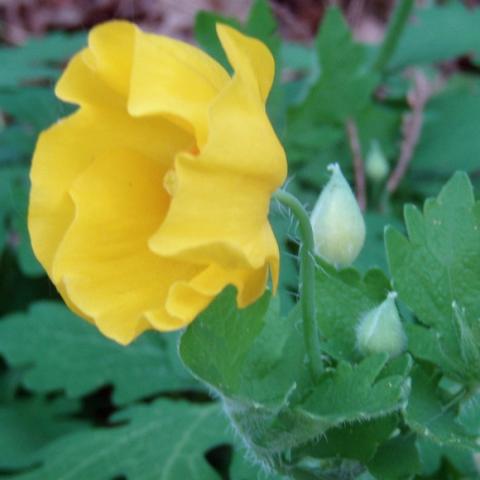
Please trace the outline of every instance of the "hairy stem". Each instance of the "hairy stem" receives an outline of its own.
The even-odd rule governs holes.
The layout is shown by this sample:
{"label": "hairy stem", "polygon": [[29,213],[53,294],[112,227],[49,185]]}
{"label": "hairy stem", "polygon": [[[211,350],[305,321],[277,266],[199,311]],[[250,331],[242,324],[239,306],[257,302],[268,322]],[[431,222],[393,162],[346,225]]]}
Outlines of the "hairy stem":
{"label": "hairy stem", "polygon": [[305,343],[312,375],[314,380],[317,380],[323,372],[323,365],[321,353],[319,333],[316,318],[315,279],[314,238],[309,217],[306,211],[297,198],[285,191],[279,190],[273,194],[273,197],[289,208],[299,222],[299,227],[301,239],[300,256],[300,300],[302,311],[304,330]]}

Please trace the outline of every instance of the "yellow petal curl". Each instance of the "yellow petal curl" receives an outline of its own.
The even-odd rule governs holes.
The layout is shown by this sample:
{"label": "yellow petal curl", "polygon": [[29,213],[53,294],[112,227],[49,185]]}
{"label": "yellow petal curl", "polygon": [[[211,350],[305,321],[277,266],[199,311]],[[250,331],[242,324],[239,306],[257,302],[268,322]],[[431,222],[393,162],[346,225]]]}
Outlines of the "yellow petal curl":
{"label": "yellow petal curl", "polygon": [[274,133],[265,111],[264,97],[273,77],[273,61],[266,47],[258,41],[245,37],[227,26],[219,26],[220,38],[235,71],[234,77],[211,105],[209,109],[209,135],[207,143],[198,156],[179,153],[175,161],[175,169],[178,179],[178,187],[165,221],[150,242],[151,248],[160,255],[177,256],[194,263],[206,263],[210,258],[227,268],[250,268],[257,269],[268,259],[278,259],[277,245],[267,219],[268,208],[271,194],[284,180],[286,173],[286,164],[283,150]]}
{"label": "yellow petal curl", "polygon": [[132,70],[132,78],[128,108],[131,115],[142,116],[154,114],[169,114],[195,133],[199,147],[205,143],[208,133],[207,117],[208,113],[208,106],[229,80],[228,74],[220,65],[200,50],[182,42],[157,35],[149,35],[137,30],[135,40],[135,52]]}
{"label": "yellow petal curl", "polygon": [[123,21],[112,21],[93,28],[88,37],[89,46],[74,56],[57,84],[55,92],[60,99],[83,106],[87,104],[98,106],[102,105],[117,106],[124,109],[130,87],[130,79],[136,27],[131,23]]}
{"label": "yellow petal curl", "polygon": [[29,225],[34,251],[70,308],[97,325],[105,335],[126,344],[147,329],[174,330],[190,323],[227,284],[237,286],[239,307],[247,306],[263,293],[270,272],[276,285],[279,259],[278,248],[267,218],[270,195],[286,178],[285,156],[265,113],[265,103],[274,75],[273,59],[264,45],[225,26],[218,26],[219,37],[235,72],[231,78],[221,66],[195,47],[157,35],[145,34],[129,22],[116,21],[97,26],[89,35],[89,46],[74,56],[56,87],[58,97],[80,106],[77,112],[48,129],[40,136],[32,162]]}

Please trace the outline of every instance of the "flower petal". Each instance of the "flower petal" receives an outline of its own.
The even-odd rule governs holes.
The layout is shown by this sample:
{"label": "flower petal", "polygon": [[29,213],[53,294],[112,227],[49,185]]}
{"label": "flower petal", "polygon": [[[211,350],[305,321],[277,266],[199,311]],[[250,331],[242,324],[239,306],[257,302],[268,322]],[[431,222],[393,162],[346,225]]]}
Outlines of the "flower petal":
{"label": "flower petal", "polygon": [[197,48],[182,42],[158,35],[146,34],[137,29],[136,33],[131,85],[128,107],[130,114],[138,116],[165,113],[173,115],[189,124],[196,134],[198,145],[204,145],[207,135],[207,114],[209,105],[229,79],[227,72],[217,62]]}
{"label": "flower petal", "polygon": [[144,119],[134,119],[119,111],[85,107],[78,112],[42,133],[37,144],[32,164],[31,177],[32,186],[30,196],[29,219],[29,228],[33,247],[37,257],[49,274],[51,274],[54,256],[60,242],[74,215],[73,205],[68,193],[73,181],[90,165],[95,155],[112,148],[124,146],[149,156],[165,166],[169,166],[177,150],[190,147],[193,140],[182,131],[165,120],[156,118]]}
{"label": "flower petal", "polygon": [[185,324],[184,320],[168,314],[164,307],[169,286],[178,281],[188,281],[201,270],[197,267],[174,260],[160,258],[148,249],[147,239],[162,221],[168,207],[169,197],[160,187],[166,168],[154,160],[132,151],[114,149],[96,158],[86,171],[75,181],[71,189],[71,195],[76,208],[76,215],[59,248],[54,265],[54,278],[63,280],[69,300],[85,315],[92,318],[104,334],[122,343],[127,343],[155,322],[165,330],[177,329]]}
{"label": "flower petal", "polygon": [[212,264],[188,282],[177,282],[170,288],[165,309],[172,315],[185,319],[192,319],[210,303],[212,299],[216,296],[228,285],[234,285],[237,289],[237,304],[242,308],[252,303],[260,297],[265,290],[265,285],[268,278],[268,268],[264,266],[257,270],[244,269],[234,270],[226,270],[218,265]]}
{"label": "flower petal", "polygon": [[63,100],[81,105],[102,105],[107,104],[112,105],[125,106],[130,84],[132,58],[134,37],[137,28],[133,24],[123,21],[111,21],[95,27],[89,34],[89,46],[73,58],[56,86],[56,94]]}
{"label": "flower petal", "polygon": [[218,27],[218,34],[235,72],[233,78],[216,62],[196,48],[167,38],[146,34],[127,22],[110,22],[94,29],[89,37],[89,46],[73,58],[57,87],[57,92],[62,98],[80,105],[80,111],[41,134],[33,161],[29,224],[34,250],[70,308],[96,324],[104,334],[126,344],[146,329],[170,330],[178,329],[193,320],[226,285],[237,286],[239,306],[246,306],[262,295],[270,271],[275,288],[278,276],[279,251],[267,219],[271,193],[283,182],[286,175],[285,155],[265,112],[265,103],[274,75],[273,59],[265,46],[225,26]]}
{"label": "flower petal", "polygon": [[203,156],[197,157],[182,154],[177,158],[175,170],[177,177],[176,191],[172,200],[166,219],[150,240],[150,248],[160,255],[175,257],[198,264],[209,264],[213,261],[227,268],[260,268],[268,258],[277,254],[276,242],[267,219],[270,197],[270,185],[263,179],[209,167]]}
{"label": "flower petal", "polygon": [[266,101],[272,85],[275,73],[275,67],[274,60],[269,50],[263,43],[256,39],[242,34],[236,30],[224,24],[217,24],[217,33],[231,65],[235,71],[235,74],[242,77],[242,82],[249,85],[253,91],[256,87],[264,103]]}
{"label": "flower petal", "polygon": [[165,221],[149,242],[152,250],[163,256],[176,257],[199,264],[217,263],[226,268],[249,268],[258,269],[272,258],[278,258],[278,248],[267,218],[271,193],[282,184],[286,175],[286,161],[284,152],[269,122],[258,84],[265,90],[267,83],[262,72],[256,84],[252,85],[252,75],[258,73],[255,69],[242,63],[247,48],[259,49],[260,55],[268,56],[266,48],[249,42],[240,34],[230,35],[230,29],[222,30],[222,39],[228,38],[224,45],[230,57],[234,59],[235,75],[210,108],[208,142],[197,156],[182,153],[177,156],[175,163],[177,188]]}
{"label": "flower petal", "polygon": [[96,71],[89,67],[86,59],[89,55],[88,49],[84,49],[72,58],[56,86],[55,91],[56,96],[64,101],[80,105],[104,105],[113,108],[122,108],[125,102],[125,100],[97,75]]}

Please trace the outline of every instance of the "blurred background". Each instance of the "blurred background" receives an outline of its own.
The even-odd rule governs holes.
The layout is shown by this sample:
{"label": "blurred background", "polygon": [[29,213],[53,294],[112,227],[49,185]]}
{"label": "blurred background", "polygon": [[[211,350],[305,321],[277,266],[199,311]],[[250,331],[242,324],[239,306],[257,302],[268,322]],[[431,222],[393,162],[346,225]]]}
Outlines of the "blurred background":
{"label": "blurred background", "polygon": [[[21,43],[30,35],[39,35],[51,30],[65,30],[70,31],[88,28],[99,22],[114,18],[122,18],[134,21],[149,30],[186,39],[192,38],[195,14],[200,10],[211,10],[240,19],[246,18],[252,1],[248,0],[0,0],[1,34],[2,41],[13,45]],[[372,42],[379,41],[394,0],[272,0],[271,5],[274,13],[278,20],[281,35],[292,40],[307,41],[314,36],[326,7],[335,4],[341,6],[358,39]],[[464,2],[470,6],[476,5],[478,0],[471,0]]]}
{"label": "blurred background", "polygon": [[[402,229],[404,203],[422,205],[426,198],[436,195],[456,170],[467,171],[478,192],[480,171],[480,0],[417,0],[405,28],[384,40],[399,2],[389,0],[0,0],[0,478],[56,480],[86,457],[98,453],[92,437],[108,447],[117,438],[128,438],[130,425],[144,426],[153,417],[160,429],[140,441],[149,446],[139,474],[131,473],[129,443],[124,451],[104,449],[93,467],[99,478],[131,479],[162,478],[157,446],[176,447],[162,432],[176,430],[165,420],[176,420],[181,434],[182,420],[194,417],[212,398],[181,365],[176,350],[177,336],[146,334],[128,348],[118,347],[67,310],[32,253],[26,223],[28,203],[30,161],[39,132],[75,110],[54,98],[53,87],[69,58],[86,44],[87,30],[95,24],[114,18],[130,19],[148,30],[195,42],[220,62],[227,63],[215,34],[215,21],[227,22],[267,43],[276,60],[277,73],[268,106],[269,115],[289,158],[289,190],[311,209],[328,177],[325,166],[332,162],[339,162],[364,210],[368,233],[366,245],[355,265],[362,272],[375,265],[388,273],[383,237],[386,224]],[[218,475],[207,478],[253,480],[259,474],[244,460],[233,435],[219,444],[202,438],[203,432],[193,431],[188,448],[196,454],[191,466],[196,467],[205,457]],[[271,218],[283,253],[281,275],[282,309],[286,313],[296,301],[298,243],[292,218],[272,205]],[[471,464],[445,458],[418,478],[436,480],[478,478]],[[166,403],[176,409],[178,399],[185,401],[181,409],[162,418]],[[74,480],[97,479],[84,470],[78,470]],[[221,433],[226,431],[225,422],[217,429]],[[111,470],[113,464],[125,469]]]}

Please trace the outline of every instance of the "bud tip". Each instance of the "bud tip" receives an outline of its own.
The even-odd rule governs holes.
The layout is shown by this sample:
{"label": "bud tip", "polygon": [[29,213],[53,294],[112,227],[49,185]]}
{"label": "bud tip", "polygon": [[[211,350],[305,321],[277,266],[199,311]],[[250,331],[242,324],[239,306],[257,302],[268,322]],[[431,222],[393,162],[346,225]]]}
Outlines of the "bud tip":
{"label": "bud tip", "polygon": [[407,340],[397,308],[395,304],[396,292],[389,292],[386,299],[382,303],[365,314],[360,320],[357,326],[356,333],[357,345],[360,352],[364,355],[379,353],[387,353],[390,357],[394,357],[405,351]]}

